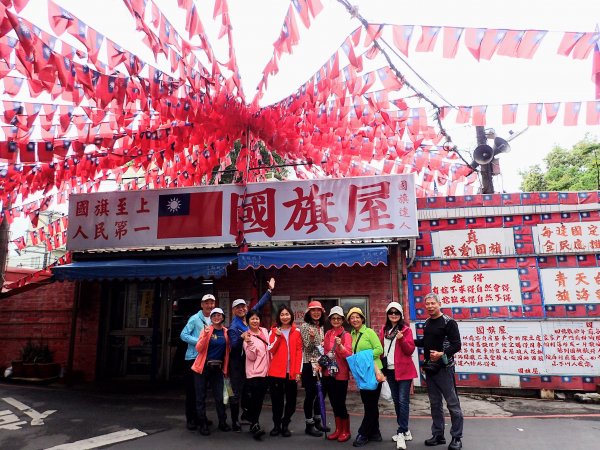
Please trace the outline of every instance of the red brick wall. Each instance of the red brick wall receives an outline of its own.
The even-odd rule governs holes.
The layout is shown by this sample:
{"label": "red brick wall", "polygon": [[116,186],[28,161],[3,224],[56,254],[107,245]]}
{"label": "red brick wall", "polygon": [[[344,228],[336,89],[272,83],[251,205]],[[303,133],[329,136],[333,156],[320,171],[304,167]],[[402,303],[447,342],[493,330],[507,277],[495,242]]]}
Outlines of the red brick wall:
{"label": "red brick wall", "polygon": [[[365,296],[369,299],[371,326],[377,329],[382,325],[385,318],[384,309],[388,302],[398,298],[398,292],[391,293],[396,285],[396,281],[392,282],[393,277],[397,277],[394,264],[390,266],[364,267],[294,268],[290,269],[286,268],[265,270],[264,281],[272,276],[276,279],[276,288],[273,295],[289,295],[291,300],[306,300],[313,297]],[[215,291],[229,291],[230,304],[235,298],[243,298],[249,300],[252,294],[252,270],[239,271],[231,270],[227,277],[216,282]],[[220,305],[226,312],[230,305]],[[227,323],[232,318],[227,317]],[[263,285],[260,292],[264,291]]]}
{"label": "red brick wall", "polygon": [[[21,350],[29,339],[36,342],[41,340],[48,345],[53,354],[54,361],[66,368],[68,357],[73,303],[76,293],[76,284],[71,282],[57,282],[0,300],[0,367],[4,368],[10,366],[12,360],[19,359]],[[82,296],[77,320],[73,369],[82,373],[85,381],[92,381],[95,376],[100,302],[100,287],[91,285],[85,288],[86,296]]]}
{"label": "red brick wall", "polygon": [[5,367],[9,366],[12,360],[19,359],[21,349],[29,339],[36,341],[43,340],[54,353],[54,361],[62,365],[66,364],[68,349],[74,289],[73,283],[53,283],[48,285],[0,300],[0,352],[0,366]]}

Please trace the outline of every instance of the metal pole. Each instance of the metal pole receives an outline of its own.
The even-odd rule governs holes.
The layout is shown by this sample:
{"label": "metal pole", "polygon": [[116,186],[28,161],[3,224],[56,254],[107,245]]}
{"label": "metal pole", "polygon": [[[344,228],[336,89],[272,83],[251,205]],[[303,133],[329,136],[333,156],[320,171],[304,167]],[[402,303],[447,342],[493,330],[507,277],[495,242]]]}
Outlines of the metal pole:
{"label": "metal pole", "polygon": [[[480,170],[482,181],[482,194],[493,194],[494,192],[493,180],[492,171],[492,162],[486,164],[482,164]],[[485,145],[487,142],[487,138],[485,134],[485,130],[484,126],[476,126],[477,145]]]}

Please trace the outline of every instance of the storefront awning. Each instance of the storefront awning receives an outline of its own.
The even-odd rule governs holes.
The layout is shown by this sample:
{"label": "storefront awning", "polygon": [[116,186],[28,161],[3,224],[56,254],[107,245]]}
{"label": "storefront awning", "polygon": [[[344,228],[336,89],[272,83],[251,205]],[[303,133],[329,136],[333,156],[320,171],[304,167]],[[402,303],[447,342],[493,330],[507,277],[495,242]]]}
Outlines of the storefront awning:
{"label": "storefront awning", "polygon": [[117,279],[153,279],[198,278],[221,277],[225,275],[227,266],[235,259],[235,254],[226,256],[210,256],[199,258],[115,259],[111,260],[81,261],[70,264],[52,268],[55,278],[60,281],[69,280],[94,280]]}
{"label": "storefront awning", "polygon": [[263,268],[301,267],[299,268],[320,266],[327,267],[332,266],[339,267],[343,265],[348,266],[352,266],[356,264],[363,266],[369,264],[374,266],[380,264],[388,265],[388,251],[387,247],[381,246],[379,247],[360,247],[317,249],[284,250],[262,251],[253,251],[238,254],[238,269],[256,268],[265,267]]}

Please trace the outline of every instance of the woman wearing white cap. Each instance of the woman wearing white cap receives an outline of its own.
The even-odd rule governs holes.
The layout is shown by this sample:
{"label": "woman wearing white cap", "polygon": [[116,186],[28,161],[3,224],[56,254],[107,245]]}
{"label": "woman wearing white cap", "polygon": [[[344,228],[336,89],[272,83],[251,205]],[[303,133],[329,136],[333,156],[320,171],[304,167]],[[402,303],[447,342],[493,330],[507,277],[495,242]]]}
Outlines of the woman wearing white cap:
{"label": "woman wearing white cap", "polygon": [[390,302],[386,308],[386,321],[380,332],[380,339],[383,345],[384,353],[382,357],[383,371],[386,376],[391,392],[397,418],[397,434],[392,437],[398,449],[406,449],[406,441],[412,440],[412,435],[408,428],[409,414],[409,399],[412,380],[417,377],[417,372],[412,359],[412,355],[415,349],[415,345],[410,327],[404,321],[401,305],[397,302]]}
{"label": "woman wearing white cap", "polygon": [[305,433],[311,436],[318,437],[322,436],[322,431],[329,431],[325,424],[321,424],[321,415],[319,402],[317,396],[317,380],[316,373],[321,371],[318,361],[321,355],[321,351],[324,339],[324,315],[325,311],[320,302],[316,301],[311,301],[308,305],[304,318],[304,322],[301,326],[300,330],[302,338],[303,348],[303,363],[301,379],[305,392],[305,398],[303,406],[306,424]]}
{"label": "woman wearing white cap", "polygon": [[324,371],[323,383],[328,394],[334,414],[336,426],[336,430],[327,437],[330,440],[337,440],[340,442],[344,442],[350,439],[350,424],[348,412],[346,406],[346,399],[348,387],[349,373],[349,369],[346,358],[352,354],[352,348],[351,344],[352,340],[350,333],[346,332],[343,326],[344,322],[344,316],[343,309],[339,306],[334,306],[330,311],[328,318],[332,327],[325,335],[324,344],[324,353],[328,356],[331,363],[328,368]]}
{"label": "woman wearing white cap", "polygon": [[[383,353],[383,349],[376,332],[372,329],[366,326],[366,318],[362,310],[357,307],[352,307],[347,314],[347,320],[353,328],[351,332],[352,338],[352,348],[354,354],[366,350],[372,350],[376,369],[381,370],[382,366],[380,357]],[[364,413],[363,419],[358,430],[358,434],[353,444],[354,447],[361,447],[365,445],[370,441],[381,442],[382,438],[379,427],[379,417],[378,402],[381,390],[382,382],[378,382],[375,390],[360,389],[360,394],[363,405]]]}
{"label": "woman wearing white cap", "polygon": [[223,325],[225,315],[221,308],[214,308],[210,314],[211,324],[201,332],[196,347],[198,354],[192,368],[195,373],[196,403],[197,415],[200,419],[199,432],[203,435],[209,435],[210,431],[206,416],[206,394],[209,383],[213,392],[219,423],[218,428],[226,432],[232,430],[226,421],[226,413],[223,396],[224,377],[227,373],[229,354],[229,340],[226,329]]}

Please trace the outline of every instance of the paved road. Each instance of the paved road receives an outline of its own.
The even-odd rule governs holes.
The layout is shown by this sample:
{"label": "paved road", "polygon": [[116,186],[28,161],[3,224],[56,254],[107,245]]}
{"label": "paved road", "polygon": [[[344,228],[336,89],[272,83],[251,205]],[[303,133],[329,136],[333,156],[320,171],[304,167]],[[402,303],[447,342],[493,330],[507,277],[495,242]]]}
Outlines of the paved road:
{"label": "paved road", "polygon": [[[176,391],[164,389],[139,392],[105,392],[101,390],[56,388],[0,384],[0,448],[4,450],[23,449],[32,450],[54,448],[92,448],[88,445],[73,443],[101,436],[105,443],[108,436],[123,441],[109,446],[115,449],[189,449],[208,446],[212,449],[230,450],[235,448],[254,449],[284,445],[290,449],[304,449],[308,446],[314,449],[336,446],[351,448],[351,443],[341,444],[304,435],[301,411],[295,415],[291,428],[294,433],[293,438],[265,437],[262,443],[254,442],[248,433],[225,433],[214,431],[209,438],[187,431],[182,411],[183,397]],[[591,408],[575,413],[557,413],[550,403],[546,402],[547,408],[540,407],[540,403],[535,401],[527,409],[527,401],[519,400],[522,412],[518,415],[496,414],[496,404],[493,408],[471,407],[472,400],[465,397],[465,410],[474,412],[465,421],[464,448],[474,450],[507,448],[511,450],[584,449],[597,449],[600,441],[600,410]],[[415,414],[411,420],[411,429],[415,439],[407,445],[410,450],[425,449],[423,440],[429,436],[430,421],[422,412],[422,397],[416,396],[413,407]],[[381,431],[385,438],[383,443],[368,443],[367,449],[394,449],[395,445],[390,439],[395,427],[393,418],[385,414],[381,421]],[[265,428],[270,427],[270,409],[265,407],[262,417]],[[351,421],[354,434],[360,421],[360,415],[353,414]],[[351,398],[350,403],[357,405],[356,398]]]}

